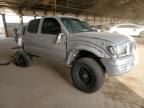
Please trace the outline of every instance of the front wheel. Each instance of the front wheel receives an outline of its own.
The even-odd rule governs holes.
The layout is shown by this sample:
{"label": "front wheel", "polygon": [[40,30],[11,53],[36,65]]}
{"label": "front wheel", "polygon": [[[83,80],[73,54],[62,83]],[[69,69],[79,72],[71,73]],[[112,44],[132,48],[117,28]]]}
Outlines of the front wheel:
{"label": "front wheel", "polygon": [[74,62],[73,66],[72,67],[71,73],[72,79],[74,83],[74,84],[76,87],[77,88],[80,90],[84,92],[91,93],[96,91],[100,89],[104,82],[104,73],[102,68],[101,67],[94,59],[90,58],[82,58]]}

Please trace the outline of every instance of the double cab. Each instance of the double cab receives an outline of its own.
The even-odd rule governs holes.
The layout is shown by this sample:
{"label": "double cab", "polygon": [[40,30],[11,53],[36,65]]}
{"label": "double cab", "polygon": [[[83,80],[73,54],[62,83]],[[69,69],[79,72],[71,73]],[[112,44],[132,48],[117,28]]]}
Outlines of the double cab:
{"label": "double cab", "polygon": [[[25,57],[26,54],[33,55],[41,57],[48,58],[55,60],[63,61],[71,67],[71,75],[74,85],[80,90],[84,92],[91,93],[96,91],[100,89],[104,82],[105,74],[107,73],[111,75],[120,75],[128,72],[133,66],[135,62],[135,58],[134,53],[136,49],[136,44],[135,40],[131,37],[126,36],[122,35],[103,32],[96,32],[84,21],[80,19],[75,17],[63,16],[53,16],[49,17],[44,17],[40,19],[31,20],[28,24],[23,38],[23,52],[21,52],[21,57],[18,59],[16,59],[16,63],[19,65],[23,64],[28,65],[31,60],[29,56]],[[28,63],[23,61],[28,59]]]}

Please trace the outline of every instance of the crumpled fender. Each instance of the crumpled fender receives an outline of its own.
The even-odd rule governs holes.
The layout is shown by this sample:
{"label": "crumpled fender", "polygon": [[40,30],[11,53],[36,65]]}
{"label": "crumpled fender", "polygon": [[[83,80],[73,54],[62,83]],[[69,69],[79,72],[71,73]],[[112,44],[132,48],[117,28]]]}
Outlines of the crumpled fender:
{"label": "crumpled fender", "polygon": [[67,58],[67,64],[70,65],[75,58],[76,56],[79,52],[80,51],[82,50],[87,51],[91,53],[92,53],[98,57],[103,58],[110,58],[110,57],[102,48],[95,46],[97,47],[93,47],[84,45],[85,46],[80,46],[73,48],[75,49],[70,50]]}

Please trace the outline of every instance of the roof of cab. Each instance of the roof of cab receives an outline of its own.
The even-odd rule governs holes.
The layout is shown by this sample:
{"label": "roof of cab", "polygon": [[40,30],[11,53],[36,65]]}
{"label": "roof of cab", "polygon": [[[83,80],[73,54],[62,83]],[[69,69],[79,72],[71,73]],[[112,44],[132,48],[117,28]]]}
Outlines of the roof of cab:
{"label": "roof of cab", "polygon": [[53,18],[57,18],[55,17],[62,18],[76,18],[78,17],[71,16],[59,15],[55,16],[45,16],[42,18],[50,18],[48,17]]}
{"label": "roof of cab", "polygon": [[[71,18],[80,19],[78,17],[70,16],[60,15],[56,15],[58,16],[45,16],[41,18],[37,18],[39,19],[50,18]],[[31,22],[32,20],[28,21]],[[34,20],[36,19],[32,19]]]}

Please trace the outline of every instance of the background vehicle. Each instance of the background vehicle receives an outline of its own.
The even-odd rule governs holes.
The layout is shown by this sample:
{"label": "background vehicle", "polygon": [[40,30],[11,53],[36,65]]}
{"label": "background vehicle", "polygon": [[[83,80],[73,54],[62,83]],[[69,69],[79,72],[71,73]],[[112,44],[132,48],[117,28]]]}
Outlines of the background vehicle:
{"label": "background vehicle", "polygon": [[32,63],[29,55],[35,55],[40,57],[49,58],[55,60],[64,61],[68,65],[72,66],[71,71],[71,75],[75,86],[80,90],[90,93],[97,91],[101,88],[104,82],[105,73],[112,75],[120,75],[128,72],[130,68],[134,65],[135,58],[134,53],[136,46],[136,41],[131,37],[127,37],[122,35],[116,34],[118,35],[108,33],[100,32],[94,32],[92,28],[85,22],[77,18],[64,16],[57,16],[53,17],[43,17],[43,18],[30,21],[27,27],[23,40],[24,47],[24,51],[16,53],[15,62],[18,66],[28,66]]}
{"label": "background vehicle", "polygon": [[96,25],[97,31],[100,32],[105,32],[109,30],[109,29],[108,25]]}
{"label": "background vehicle", "polygon": [[96,31],[97,33],[98,30],[96,26],[92,26],[90,27],[94,30],[92,31]]}
{"label": "background vehicle", "polygon": [[133,24],[120,24],[116,25],[110,28],[109,32],[113,33],[117,33],[130,36],[141,36],[141,38],[144,34],[144,28],[141,27],[137,25]]}

